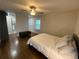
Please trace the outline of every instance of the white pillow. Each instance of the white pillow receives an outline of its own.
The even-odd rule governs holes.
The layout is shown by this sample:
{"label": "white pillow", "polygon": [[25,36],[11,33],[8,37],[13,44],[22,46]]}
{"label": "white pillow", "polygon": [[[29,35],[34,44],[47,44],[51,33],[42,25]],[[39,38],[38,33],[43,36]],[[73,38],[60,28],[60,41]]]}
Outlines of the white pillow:
{"label": "white pillow", "polygon": [[[73,45],[75,45],[75,42],[74,41],[70,41],[69,44],[68,44],[65,46],[59,49],[54,51],[55,50],[51,50],[51,52],[50,59],[78,59],[78,56],[77,51],[74,47]],[[57,52],[57,53],[56,54],[56,52]]]}
{"label": "white pillow", "polygon": [[77,50],[75,44],[76,43],[72,40],[72,36],[69,36],[67,35],[63,37],[58,39],[57,43],[56,44],[56,48],[59,50],[57,50],[59,54],[63,56],[64,58],[65,59],[78,59],[78,55]]}
{"label": "white pillow", "polygon": [[58,38],[56,44],[56,48],[60,48],[66,46],[68,44],[68,40],[69,42],[72,38],[72,35],[65,35],[64,37]]}
{"label": "white pillow", "polygon": [[58,49],[67,45],[67,41],[66,40],[62,40],[61,37],[58,41],[57,43],[56,41],[56,48],[58,48]]}
{"label": "white pillow", "polygon": [[69,59],[78,59],[78,57],[77,50],[73,47],[72,43],[68,43],[70,44],[60,49],[59,50],[59,54],[61,54],[64,58]]}

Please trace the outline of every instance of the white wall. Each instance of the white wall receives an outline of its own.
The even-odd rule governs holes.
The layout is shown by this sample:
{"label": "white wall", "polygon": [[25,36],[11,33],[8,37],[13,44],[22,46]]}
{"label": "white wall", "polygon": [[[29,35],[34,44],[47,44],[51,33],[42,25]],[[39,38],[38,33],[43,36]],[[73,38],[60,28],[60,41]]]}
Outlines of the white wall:
{"label": "white wall", "polygon": [[26,31],[28,30],[28,15],[26,13],[20,12],[21,13],[16,13],[16,30],[17,32]]}
{"label": "white wall", "polygon": [[77,19],[75,28],[75,32],[78,36],[79,38],[79,10],[78,12]]}
{"label": "white wall", "polygon": [[56,35],[58,36],[62,36],[66,34],[70,34],[73,33],[75,26],[77,16],[77,12],[76,11],[73,11],[69,12],[65,12],[55,13],[51,13],[43,16],[41,22],[41,32],[43,32]]}

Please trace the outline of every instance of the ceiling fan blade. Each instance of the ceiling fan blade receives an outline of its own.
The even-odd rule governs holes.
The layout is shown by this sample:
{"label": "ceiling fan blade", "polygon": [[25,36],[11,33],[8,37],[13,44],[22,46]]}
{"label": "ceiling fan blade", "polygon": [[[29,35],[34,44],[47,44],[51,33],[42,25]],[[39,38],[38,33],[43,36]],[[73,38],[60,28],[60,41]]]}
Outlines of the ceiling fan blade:
{"label": "ceiling fan blade", "polygon": [[43,15],[45,13],[43,12],[37,12],[38,15]]}

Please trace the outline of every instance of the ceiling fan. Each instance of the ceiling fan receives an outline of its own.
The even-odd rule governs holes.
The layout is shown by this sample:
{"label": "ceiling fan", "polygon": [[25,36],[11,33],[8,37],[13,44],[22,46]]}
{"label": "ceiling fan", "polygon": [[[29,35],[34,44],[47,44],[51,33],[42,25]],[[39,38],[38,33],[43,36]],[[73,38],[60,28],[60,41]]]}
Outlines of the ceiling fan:
{"label": "ceiling fan", "polygon": [[37,10],[35,6],[30,6],[29,8],[31,9],[29,11],[25,10],[23,11],[27,11],[30,15],[34,16],[39,15],[43,15],[44,13],[45,12],[41,12]]}

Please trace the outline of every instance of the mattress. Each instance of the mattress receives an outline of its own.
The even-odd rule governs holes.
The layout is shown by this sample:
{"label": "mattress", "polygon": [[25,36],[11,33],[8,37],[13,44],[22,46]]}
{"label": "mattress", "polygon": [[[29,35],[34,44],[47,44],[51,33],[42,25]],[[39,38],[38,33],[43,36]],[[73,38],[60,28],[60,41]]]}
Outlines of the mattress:
{"label": "mattress", "polygon": [[[28,40],[27,44],[29,44],[35,48],[36,49],[43,54],[49,59],[77,59],[77,57],[75,57],[76,54],[73,53],[73,54],[69,52],[69,53],[65,54],[59,53],[57,48],[56,50],[56,42],[57,42],[59,37],[50,35],[48,34],[42,33],[44,34],[40,34],[33,37]],[[68,50],[67,48],[66,50]],[[61,52],[62,52],[62,51],[61,50]],[[64,51],[63,50],[63,52],[64,52]],[[73,56],[73,55],[74,55],[75,56]]]}

